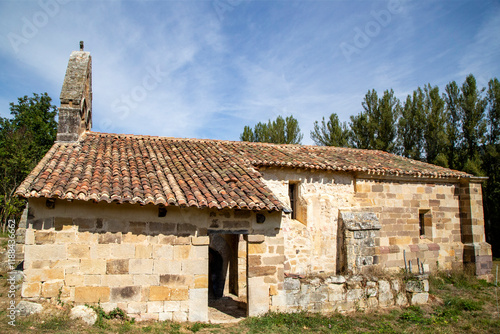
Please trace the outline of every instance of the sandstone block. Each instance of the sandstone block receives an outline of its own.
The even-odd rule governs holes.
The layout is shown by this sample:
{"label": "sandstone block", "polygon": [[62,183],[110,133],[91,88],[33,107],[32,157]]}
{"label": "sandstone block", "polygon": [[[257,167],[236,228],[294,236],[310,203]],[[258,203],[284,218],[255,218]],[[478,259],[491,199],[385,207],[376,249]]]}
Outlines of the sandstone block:
{"label": "sandstone block", "polygon": [[98,236],[98,243],[101,244],[120,244],[122,240],[122,234],[120,233],[114,233],[106,232],[108,233],[100,234]]}
{"label": "sandstone block", "polygon": [[177,322],[184,322],[188,321],[188,315],[186,312],[182,311],[177,311],[179,312],[173,312],[173,314],[172,321]]}
{"label": "sandstone block", "polygon": [[135,258],[142,258],[147,259],[152,258],[152,252],[153,248],[152,245],[136,245],[136,249],[135,247],[136,252],[135,254]]}
{"label": "sandstone block", "polygon": [[427,292],[423,292],[421,293],[413,293],[411,297],[411,305],[419,305],[426,304],[428,301],[429,294]]}
{"label": "sandstone block", "polygon": [[104,311],[108,313],[118,307],[117,304],[118,303],[106,302],[100,304]]}
{"label": "sandstone block", "polygon": [[159,259],[161,260],[154,259],[153,262],[153,273],[156,274],[181,274],[181,262],[177,261],[170,261]]}
{"label": "sandstone block", "polygon": [[173,312],[162,312],[158,314],[158,320],[161,321],[172,321],[173,317]]}
{"label": "sandstone block", "polygon": [[25,273],[28,282],[45,281],[57,280],[64,279],[64,269],[62,268],[54,268],[50,269],[34,269],[26,270]]}
{"label": "sandstone block", "polygon": [[148,236],[144,234],[134,234],[130,232],[126,233],[128,234],[122,234],[122,243],[136,244],[141,243],[147,242]]}
{"label": "sandstone block", "polygon": [[181,273],[185,275],[192,275],[197,274],[199,275],[208,274],[208,261],[204,260],[184,260],[181,264]]}
{"label": "sandstone block", "polygon": [[208,250],[208,246],[204,245],[205,246],[194,246],[192,247],[190,252],[189,259],[196,260],[208,260],[208,255],[209,251]]}
{"label": "sandstone block", "polygon": [[36,231],[35,234],[35,244],[39,245],[48,244],[53,244],[55,241],[55,232],[53,231]]}
{"label": "sandstone block", "polygon": [[140,274],[142,275],[133,275],[133,285],[144,286],[159,285],[159,276],[157,275],[144,275]]}
{"label": "sandstone block", "polygon": [[147,304],[143,302],[131,302],[127,304],[127,308],[126,309],[128,314],[139,314],[146,313],[147,309]]}
{"label": "sandstone block", "polygon": [[76,232],[72,231],[68,231],[70,232],[61,232],[55,233],[55,242],[58,243],[74,243],[76,240]]}
{"label": "sandstone block", "polygon": [[247,241],[250,243],[261,243],[265,241],[265,237],[264,235],[254,234],[252,235],[247,235]]}
{"label": "sandstone block", "polygon": [[111,294],[110,301],[113,302],[123,302],[140,301],[141,297],[141,288],[138,286],[127,286],[125,287],[117,287],[111,288]]}
{"label": "sandstone block", "polygon": [[177,245],[175,246],[174,247],[174,260],[181,260],[188,259],[190,254],[191,248],[193,246],[189,245]]}
{"label": "sandstone block", "polygon": [[329,284],[328,287],[328,300],[331,302],[336,302],[345,300],[346,295],[345,290],[343,285],[337,284]]}
{"label": "sandstone block", "polygon": [[50,245],[25,245],[25,261],[44,260],[59,260],[66,259],[66,245],[61,245],[54,244]]}
{"label": "sandstone block", "polygon": [[129,286],[133,285],[133,275],[126,274],[122,275],[111,275],[107,274],[102,276],[102,280],[101,284],[104,286],[117,287],[125,286]]}
{"label": "sandstone block", "polygon": [[188,300],[189,297],[187,288],[184,289],[180,288],[171,288],[163,286],[151,286],[150,289],[149,301],[179,301]]}
{"label": "sandstone block", "polygon": [[209,236],[200,236],[196,237],[192,237],[191,240],[193,245],[198,246],[205,245],[209,245],[210,241],[210,240]]}
{"label": "sandstone block", "polygon": [[275,275],[277,270],[278,269],[274,266],[258,266],[260,267],[249,268],[248,271],[248,277],[258,277],[262,276]]}
{"label": "sandstone block", "polygon": [[129,260],[127,259],[115,259],[111,260],[107,260],[106,265],[106,274],[128,274],[129,272]]}
{"label": "sandstone block", "polygon": [[80,265],[80,272],[83,274],[102,275],[106,273],[106,260],[102,259],[82,259]]}
{"label": "sandstone block", "polygon": [[77,274],[66,274],[65,277],[65,284],[68,286],[83,286],[84,284],[84,279],[83,275]]}
{"label": "sandstone block", "polygon": [[90,254],[92,259],[107,259],[111,258],[111,248],[109,244],[91,244],[90,247]]}
{"label": "sandstone block", "polygon": [[188,287],[193,285],[193,276],[191,275],[183,275],[167,274],[163,274],[161,275],[160,276],[160,284],[164,286],[175,287]]}
{"label": "sandstone block", "polygon": [[398,293],[396,297],[396,305],[399,306],[406,306],[408,305],[408,301],[406,295],[402,293]]}
{"label": "sandstone block", "polygon": [[111,250],[111,258],[122,259],[126,258],[130,258],[130,259],[135,257],[135,245],[133,244],[112,244],[111,246],[110,244]]}
{"label": "sandstone block", "polygon": [[187,237],[175,237],[172,243],[174,245],[187,245],[191,244],[191,237],[185,236]]}
{"label": "sandstone block", "polygon": [[102,287],[75,287],[75,303],[91,303],[104,302],[108,302],[110,297],[110,288],[101,286]]}
{"label": "sandstone block", "polygon": [[279,265],[283,263],[285,259],[285,257],[281,255],[277,256],[267,257],[263,257],[263,264],[266,265]]}
{"label": "sandstone block", "polygon": [[269,289],[263,287],[266,287],[262,277],[248,277],[248,309],[247,313],[249,317],[263,315],[269,311]]}
{"label": "sandstone block", "polygon": [[267,246],[263,243],[248,243],[248,253],[249,255],[262,254],[267,252]]}
{"label": "sandstone block", "polygon": [[154,245],[153,250],[153,255],[155,259],[168,260],[173,260],[174,258],[174,250],[173,246],[169,245]]}
{"label": "sandstone block", "polygon": [[30,283],[26,282],[25,281],[22,285],[22,287],[21,296],[27,298],[40,297],[41,287],[41,283],[37,282]]}
{"label": "sandstone block", "polygon": [[85,259],[90,259],[90,246],[85,244],[68,244],[67,246],[67,250],[68,258]]}
{"label": "sandstone block", "polygon": [[208,275],[195,275],[194,278],[194,288],[197,289],[204,288],[208,288]]}
{"label": "sandstone block", "polygon": [[151,302],[147,302],[147,313],[160,313],[164,311],[164,302],[162,301],[153,301]]}
{"label": "sandstone block", "polygon": [[85,244],[97,244],[98,242],[98,235],[97,233],[87,232],[80,232],[76,234],[76,240],[78,243]]}
{"label": "sandstone block", "polygon": [[299,290],[300,288],[300,280],[298,279],[293,278],[289,277],[284,279],[284,289],[287,290]]}
{"label": "sandstone block", "polygon": [[87,286],[101,286],[102,282],[102,276],[100,275],[83,275],[84,279],[84,285]]}
{"label": "sandstone block", "polygon": [[189,290],[189,311],[188,320],[191,322],[208,322],[208,289],[202,288],[204,289],[193,289]]}
{"label": "sandstone block", "polygon": [[167,312],[171,312],[180,311],[181,309],[181,302],[179,301],[164,301],[164,311]]}
{"label": "sandstone block", "polygon": [[131,259],[129,263],[129,269],[131,274],[152,274],[153,270],[153,260],[151,259]]}

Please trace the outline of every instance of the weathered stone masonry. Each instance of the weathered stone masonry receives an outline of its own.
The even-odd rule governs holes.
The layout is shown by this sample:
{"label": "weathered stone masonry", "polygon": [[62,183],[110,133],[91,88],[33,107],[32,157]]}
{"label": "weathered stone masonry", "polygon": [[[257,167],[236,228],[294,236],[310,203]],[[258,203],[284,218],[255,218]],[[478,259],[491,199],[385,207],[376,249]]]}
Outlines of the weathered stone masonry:
{"label": "weathered stone masonry", "polygon": [[106,311],[119,306],[130,315],[142,319],[186,321],[208,321],[208,248],[210,241],[209,230],[247,232],[249,261],[253,264],[248,268],[248,315],[256,315],[269,310],[270,296],[282,287],[283,271],[279,261],[283,259],[283,240],[274,236],[279,214],[267,214],[267,227],[255,226],[255,213],[239,215],[233,211],[207,211],[192,209],[169,208],[165,218],[158,218],[156,206],[121,205],[83,202],[78,204],[57,200],[53,209],[47,208],[45,199],[31,199],[24,246],[26,280],[23,285],[22,296],[26,298],[62,299],[80,304],[100,302]]}

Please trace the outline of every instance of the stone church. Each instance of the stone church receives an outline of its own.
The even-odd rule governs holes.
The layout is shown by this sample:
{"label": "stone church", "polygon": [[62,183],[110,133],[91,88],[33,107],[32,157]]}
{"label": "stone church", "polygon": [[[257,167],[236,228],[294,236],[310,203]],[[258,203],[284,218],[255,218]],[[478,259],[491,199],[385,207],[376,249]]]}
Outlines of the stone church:
{"label": "stone church", "polygon": [[[341,310],[334,305],[346,305],[373,288],[374,304],[382,306],[397,303],[397,291],[385,298],[391,286],[381,281],[359,283],[356,289],[362,292],[349,295],[341,285],[350,277],[377,272],[398,272],[412,261],[416,273],[468,268],[480,276],[489,274],[491,269],[491,247],[485,241],[481,186],[482,178],[380,151],[345,148],[241,142],[102,133],[92,131],[92,67],[90,53],[82,50],[71,53],[61,93],[57,141],[17,190],[16,194],[29,200],[21,228],[25,230],[23,249],[25,278],[21,297],[28,299],[59,299],[77,304],[99,303],[106,309],[120,307],[129,314],[144,319],[187,321],[209,321],[209,301],[230,294],[239,300],[250,317],[270,311],[319,310],[330,302],[328,310]],[[297,278],[322,280],[326,285],[300,298]]]}

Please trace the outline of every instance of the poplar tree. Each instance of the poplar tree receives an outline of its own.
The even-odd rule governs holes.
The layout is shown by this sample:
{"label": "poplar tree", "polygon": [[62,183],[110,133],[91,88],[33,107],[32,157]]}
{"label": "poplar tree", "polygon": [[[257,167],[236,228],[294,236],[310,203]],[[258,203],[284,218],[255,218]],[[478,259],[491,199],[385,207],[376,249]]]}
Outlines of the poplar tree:
{"label": "poplar tree", "polygon": [[427,162],[443,166],[448,167],[447,158],[445,152],[447,146],[446,125],[445,108],[444,110],[445,103],[440,95],[438,86],[433,87],[429,84],[424,87],[425,96],[424,111],[424,123],[423,136]]}
{"label": "poplar tree", "polygon": [[472,74],[467,76],[461,88],[460,105],[460,114],[462,129],[462,134],[463,138],[462,147],[463,160],[465,163],[463,167],[464,171],[477,175],[481,175],[480,166],[480,148],[485,142],[485,135],[487,128],[487,124],[485,118],[485,112],[487,100],[481,96],[484,90],[479,90],[476,84],[476,80]]}
{"label": "poplar tree", "polygon": [[458,86],[455,81],[453,81],[446,85],[445,92],[443,98],[445,102],[446,122],[445,129],[447,140],[447,147],[445,151],[447,158],[449,168],[456,169],[461,168],[459,159],[460,155],[460,148],[461,144],[460,142],[461,130],[460,115],[459,111],[460,107],[460,91]]}
{"label": "poplar tree", "polygon": [[413,159],[419,160],[422,158],[423,148],[423,142],[422,135],[424,128],[424,109],[425,95],[420,87],[412,93],[414,95],[408,95],[402,108],[401,115],[398,122],[398,135],[399,151],[402,156]]}
{"label": "poplar tree", "polygon": [[351,140],[352,146],[357,148],[374,149],[390,152],[396,152],[397,145],[395,145],[397,133],[396,125],[400,111],[400,105],[399,100],[395,98],[392,88],[390,91],[386,90],[380,99],[375,90],[368,91],[362,103],[363,111],[356,116],[351,116],[351,120],[349,124],[351,129]]}
{"label": "poplar tree", "polygon": [[300,128],[297,120],[293,116],[289,116],[284,119],[282,116],[278,116],[274,121],[269,120],[267,123],[260,122],[255,125],[253,131],[250,126],[245,126],[242,134],[240,134],[240,140],[252,142],[263,142],[279,144],[300,144],[303,137],[300,131]]}
{"label": "poplar tree", "polygon": [[345,122],[341,123],[336,113],[332,113],[326,122],[324,117],[322,118],[321,125],[316,120],[314,124],[314,128],[310,134],[311,138],[315,143],[317,145],[324,146],[349,147],[349,138],[350,132]]}

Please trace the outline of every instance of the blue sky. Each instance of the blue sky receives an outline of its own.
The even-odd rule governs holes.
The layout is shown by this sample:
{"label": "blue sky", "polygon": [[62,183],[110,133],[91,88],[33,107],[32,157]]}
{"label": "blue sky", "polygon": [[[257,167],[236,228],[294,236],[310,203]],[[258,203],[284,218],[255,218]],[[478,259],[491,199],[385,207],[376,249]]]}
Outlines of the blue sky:
{"label": "blue sky", "polygon": [[401,100],[418,87],[430,83],[443,90],[447,83],[454,80],[461,84],[469,73],[474,74],[480,86],[486,86],[489,79],[500,76],[500,1],[427,0],[419,1],[342,1],[192,0],[170,1],[68,0],[12,1],[0,0],[0,116],[9,116],[9,104],[21,96],[47,92],[57,104],[70,52],[78,49],[80,40],[85,41],[85,50],[90,51],[93,59],[93,131],[156,135],[176,137],[237,140],[245,125],[291,115],[298,119],[306,144],[312,144],[309,134],[314,122],[335,112],[343,122],[361,111],[361,103],[367,91],[374,88],[380,94],[391,87]]}

